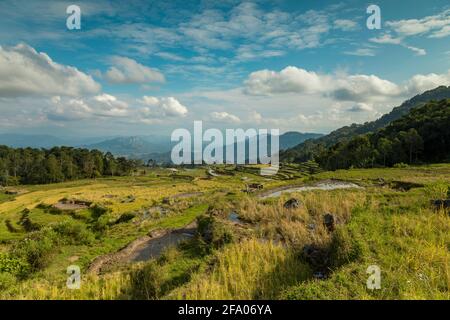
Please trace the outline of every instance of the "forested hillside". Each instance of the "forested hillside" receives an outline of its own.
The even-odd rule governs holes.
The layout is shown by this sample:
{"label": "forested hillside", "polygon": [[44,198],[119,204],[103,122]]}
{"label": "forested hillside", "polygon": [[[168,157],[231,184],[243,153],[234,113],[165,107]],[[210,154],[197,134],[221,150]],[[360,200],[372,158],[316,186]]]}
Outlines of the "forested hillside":
{"label": "forested hillside", "polygon": [[432,90],[427,91],[412,98],[404,102],[387,114],[374,121],[361,124],[353,124],[349,126],[345,126],[334,131],[327,135],[314,140],[308,140],[296,146],[281,153],[280,156],[283,161],[290,162],[303,162],[311,159],[323,152],[324,148],[330,147],[339,142],[347,141],[355,136],[368,133],[373,132],[386,126],[391,122],[398,119],[409,112],[412,108],[421,106],[432,100],[438,101],[450,98],[450,87],[440,86]]}
{"label": "forested hillside", "polygon": [[320,153],[315,159],[323,168],[331,170],[353,167],[363,168],[377,165],[390,166],[400,163],[445,162],[450,159],[450,98],[436,102],[430,102],[422,106],[414,108],[407,114],[392,122],[386,127],[375,132],[356,136],[348,141],[338,143]]}
{"label": "forested hillside", "polygon": [[49,149],[20,148],[16,149],[5,146],[0,146],[0,185],[33,184],[37,184],[52,183],[84,178],[93,178],[108,175],[124,175],[128,174],[136,167],[137,163],[135,160],[128,160],[122,157],[116,158],[110,153],[103,153],[97,150],[80,149],[69,147],[56,147]]}

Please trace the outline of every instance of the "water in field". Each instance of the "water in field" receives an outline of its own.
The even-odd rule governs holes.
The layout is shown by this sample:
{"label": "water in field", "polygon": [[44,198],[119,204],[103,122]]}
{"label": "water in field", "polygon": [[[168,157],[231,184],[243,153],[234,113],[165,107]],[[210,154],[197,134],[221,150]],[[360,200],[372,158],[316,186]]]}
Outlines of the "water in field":
{"label": "water in field", "polygon": [[336,181],[327,181],[325,182],[320,182],[314,185],[306,186],[287,187],[283,189],[279,189],[270,193],[262,195],[261,198],[279,197],[281,195],[285,193],[302,192],[306,191],[319,190],[325,190],[348,189],[363,189],[356,184],[350,182]]}

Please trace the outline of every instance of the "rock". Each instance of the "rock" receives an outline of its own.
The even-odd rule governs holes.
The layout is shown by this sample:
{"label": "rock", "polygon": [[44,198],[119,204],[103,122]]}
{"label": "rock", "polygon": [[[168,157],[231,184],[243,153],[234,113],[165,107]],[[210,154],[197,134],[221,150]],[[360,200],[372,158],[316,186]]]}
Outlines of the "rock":
{"label": "rock", "polygon": [[302,253],[305,260],[314,267],[316,268],[325,267],[327,264],[328,260],[326,251],[312,244],[308,244],[303,247]]}
{"label": "rock", "polygon": [[253,189],[255,189],[259,190],[263,189],[263,185],[258,183],[252,183],[248,185],[248,188]]}
{"label": "rock", "polygon": [[326,277],[325,273],[324,273],[320,271],[317,271],[313,273],[313,277],[316,279],[322,280],[326,278]]}
{"label": "rock", "polygon": [[433,205],[436,210],[443,209],[449,209],[450,207],[450,199],[438,199],[436,200],[431,200],[431,204]]}
{"label": "rock", "polygon": [[325,227],[326,227],[329,232],[331,232],[335,230],[335,220],[336,220],[333,214],[329,213],[326,213],[323,217],[323,223]]}
{"label": "rock", "polygon": [[316,226],[313,222],[312,224],[308,224],[307,227],[308,230],[314,231],[316,228]]}
{"label": "rock", "polygon": [[287,209],[294,209],[299,208],[301,204],[299,203],[301,202],[294,198],[292,198],[285,202],[283,206]]}

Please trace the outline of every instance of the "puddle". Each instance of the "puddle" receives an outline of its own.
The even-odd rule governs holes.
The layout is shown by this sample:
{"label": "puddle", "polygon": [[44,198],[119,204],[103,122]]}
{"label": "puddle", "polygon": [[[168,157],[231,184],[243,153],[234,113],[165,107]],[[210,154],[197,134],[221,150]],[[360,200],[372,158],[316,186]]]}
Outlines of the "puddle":
{"label": "puddle", "polygon": [[274,197],[278,197],[285,193],[300,192],[316,190],[324,190],[329,191],[327,190],[346,189],[364,189],[356,184],[350,182],[336,181],[323,181],[325,182],[320,182],[313,185],[305,186],[299,186],[291,187],[293,186],[282,187],[282,188],[260,196],[262,199]]}
{"label": "puddle", "polygon": [[228,220],[232,221],[230,222],[241,223],[241,219],[240,221],[238,214],[235,212],[231,212],[228,216]]}
{"label": "puddle", "polygon": [[181,242],[181,241],[189,239],[193,237],[195,232],[195,228],[191,228],[193,229],[175,230],[164,235],[158,238],[150,239],[136,247],[132,254],[130,255],[129,260],[133,262],[146,261],[152,258],[156,258],[160,256],[163,251],[168,247],[175,246]]}

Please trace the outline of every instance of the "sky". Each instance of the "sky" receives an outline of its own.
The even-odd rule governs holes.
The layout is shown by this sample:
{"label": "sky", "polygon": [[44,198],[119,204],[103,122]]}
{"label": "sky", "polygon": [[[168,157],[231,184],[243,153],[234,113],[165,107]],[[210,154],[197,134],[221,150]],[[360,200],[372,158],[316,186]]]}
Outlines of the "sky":
{"label": "sky", "polygon": [[[377,1],[373,3],[355,0],[345,1],[304,0],[242,1],[227,0],[217,1],[184,0],[158,1],[98,1],[1,0],[0,8],[0,133],[46,134],[71,137],[169,134],[176,128],[192,129],[194,120],[202,120],[205,128],[255,128],[278,129],[282,132],[292,131],[326,133],[346,125],[374,120],[412,96],[440,85],[450,85],[450,4],[448,0]],[[66,25],[68,5],[77,5],[81,11],[81,29],[69,30]],[[371,14],[366,11],[371,3],[380,7],[381,29],[368,29],[366,22]]]}

